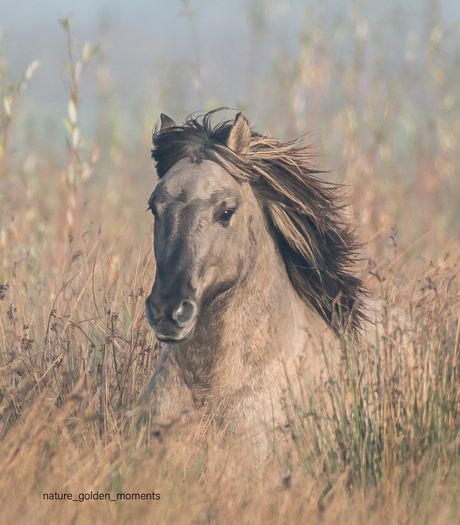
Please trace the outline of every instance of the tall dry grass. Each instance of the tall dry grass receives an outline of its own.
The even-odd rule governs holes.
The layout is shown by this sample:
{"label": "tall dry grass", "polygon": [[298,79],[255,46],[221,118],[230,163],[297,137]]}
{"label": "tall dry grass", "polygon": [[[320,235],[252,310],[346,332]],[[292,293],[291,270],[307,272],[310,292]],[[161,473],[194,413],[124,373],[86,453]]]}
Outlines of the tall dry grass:
{"label": "tall dry grass", "polygon": [[[358,86],[367,73],[360,60],[365,44],[362,17],[355,13],[344,28],[356,41],[354,61],[342,70],[332,47],[325,51],[325,25],[307,33],[298,64],[316,64],[317,76],[304,76],[301,69],[293,70],[293,83],[281,93],[293,114],[285,114],[286,125],[303,114],[295,101],[311,91],[315,110],[309,121],[322,122],[330,137],[320,140],[327,151],[337,144],[341,161],[346,163],[354,216],[361,236],[370,242],[363,252],[370,257],[358,269],[374,295],[386,301],[388,309],[383,318],[384,337],[371,348],[344,341],[341,368],[329,370],[329,380],[311,394],[286,406],[285,439],[272,441],[265,464],[250,472],[234,455],[231,443],[226,451],[215,450],[212,435],[199,444],[190,437],[190,428],[180,420],[158,428],[152,424],[138,428],[125,411],[133,408],[155,368],[159,347],[145,320],[143,300],[153,281],[154,265],[149,218],[142,213],[154,181],[134,176],[134,171],[152,170],[133,158],[114,161],[112,178],[98,177],[96,157],[78,134],[78,84],[75,63],[69,63],[71,105],[67,108],[69,163],[65,167],[34,151],[21,165],[14,165],[4,156],[0,192],[0,470],[0,523],[212,523],[457,524],[460,516],[460,386],[459,215],[452,166],[458,165],[459,120],[442,105],[460,103],[448,62],[435,63],[442,44],[439,32],[427,35],[425,63],[419,58],[419,67],[433,82],[438,98],[434,109],[435,147],[432,153],[423,149],[425,112],[408,109],[413,62],[409,60],[400,84],[388,96],[380,93],[387,80],[379,77],[356,105],[351,93],[334,114],[320,102],[327,76]],[[404,333],[389,322],[391,304],[404,308],[412,323]],[[15,123],[13,106],[3,105],[2,152],[8,151],[8,132]],[[119,494],[159,494],[160,499],[116,499]],[[409,182],[390,177],[393,170],[410,173]],[[412,360],[401,351],[403,341],[413,348]],[[107,493],[113,502],[93,497]]]}

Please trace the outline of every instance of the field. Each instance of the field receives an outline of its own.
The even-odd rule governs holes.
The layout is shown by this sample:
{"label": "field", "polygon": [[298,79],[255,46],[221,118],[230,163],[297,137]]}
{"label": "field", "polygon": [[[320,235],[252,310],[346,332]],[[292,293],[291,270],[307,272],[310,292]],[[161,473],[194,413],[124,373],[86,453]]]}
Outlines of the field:
{"label": "field", "polygon": [[[155,183],[154,166],[148,155],[152,121],[139,149],[124,145],[112,134],[103,144],[86,138],[80,129],[80,87],[84,84],[86,66],[97,62],[99,49],[72,43],[72,19],[62,19],[62,42],[69,41],[69,56],[64,67],[70,98],[63,110],[67,157],[52,152],[61,146],[37,142],[32,151],[17,152],[18,107],[41,67],[33,62],[20,82],[11,84],[5,60],[0,66],[0,282],[0,523],[203,523],[415,524],[460,524],[460,174],[460,35],[443,20],[436,1],[421,35],[406,34],[395,24],[388,41],[398,42],[399,51],[375,34],[357,6],[346,21],[333,27],[324,22],[319,11],[308,12],[298,55],[273,54],[270,81],[271,102],[258,118],[257,130],[286,140],[306,132],[326,179],[345,184],[351,219],[364,246],[355,272],[364,279],[371,294],[405,310],[414,328],[408,333],[414,349],[414,360],[399,359],[401,334],[389,329],[373,354],[344,341],[341,374],[330,369],[330,380],[308,399],[286,411],[288,434],[283,443],[273,442],[264,465],[251,473],[234,459],[231,447],[222,452],[214,448],[212,435],[200,444],[189,442],[187,426],[179,420],[163,426],[140,425],[125,413],[135,406],[155,368],[160,348],[144,316],[144,300],[152,285],[155,271],[150,214],[143,212]],[[255,94],[268,89],[252,80]],[[252,116],[249,98],[240,107]]]}

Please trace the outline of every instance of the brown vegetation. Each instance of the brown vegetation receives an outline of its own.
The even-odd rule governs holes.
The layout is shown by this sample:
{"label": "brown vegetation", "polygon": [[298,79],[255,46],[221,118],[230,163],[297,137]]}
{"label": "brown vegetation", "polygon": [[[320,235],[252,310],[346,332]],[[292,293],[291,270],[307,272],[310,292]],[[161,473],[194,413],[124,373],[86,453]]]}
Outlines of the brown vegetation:
{"label": "brown vegetation", "polygon": [[[12,165],[6,155],[9,129],[15,124],[13,107],[7,104],[9,114],[2,115],[0,172],[0,521],[4,523],[183,523],[457,524],[460,515],[460,263],[458,83],[451,63],[441,58],[443,26],[433,26],[418,61],[434,106],[412,105],[408,96],[414,77],[409,49],[399,84],[377,76],[366,92],[360,92],[365,110],[350,96],[335,113],[319,104],[326,75],[357,85],[363,72],[358,58],[364,44],[359,17],[349,23],[356,37],[356,60],[344,69],[334,69],[333,49],[325,54],[323,62],[315,61],[326,40],[313,31],[302,64],[318,63],[314,80],[298,71],[288,88],[304,82],[317,104],[309,120],[324,124],[318,146],[332,152],[328,166],[344,165],[359,236],[368,241],[360,274],[374,295],[402,307],[411,315],[417,331],[413,335],[415,363],[397,359],[401,334],[387,330],[384,342],[373,355],[349,343],[345,345],[341,371],[330,370],[329,380],[310,397],[286,411],[286,440],[273,442],[271,456],[249,479],[234,460],[231,446],[222,454],[214,450],[212,436],[198,447],[186,441],[182,420],[164,427],[136,426],[125,412],[133,408],[155,369],[159,348],[143,314],[145,292],[153,281],[154,267],[149,219],[142,211],[153,186],[153,167],[147,168],[134,157],[125,163],[130,169],[115,169],[111,179],[88,177],[97,155],[84,163],[85,150],[74,136],[78,121],[78,103],[69,109],[70,164],[64,168],[40,153],[30,153],[21,165]],[[95,501],[94,494],[160,494],[160,500]],[[46,500],[44,494],[93,494],[93,499],[82,502]],[[292,91],[285,92],[295,118],[299,118]],[[136,178],[134,172],[152,169],[152,180]],[[71,208],[72,222],[67,234],[69,208]],[[326,404],[333,408],[333,417],[326,413]]]}

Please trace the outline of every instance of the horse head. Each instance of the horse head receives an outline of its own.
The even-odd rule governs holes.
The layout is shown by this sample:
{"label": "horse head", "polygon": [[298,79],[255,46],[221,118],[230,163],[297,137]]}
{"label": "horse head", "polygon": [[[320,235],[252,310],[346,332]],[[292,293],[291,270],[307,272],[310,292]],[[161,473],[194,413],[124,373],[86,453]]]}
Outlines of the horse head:
{"label": "horse head", "polygon": [[[211,299],[233,288],[244,272],[247,261],[244,254],[249,252],[250,242],[250,216],[258,206],[248,183],[239,181],[216,162],[200,158],[193,150],[169,168],[161,178],[149,200],[149,208],[154,216],[154,248],[156,263],[156,275],[151,294],[146,300],[147,318],[159,340],[167,342],[180,342],[191,337],[196,324],[202,310]],[[244,154],[248,147],[250,136],[249,124],[240,113],[222,145],[237,155]],[[175,122],[162,114],[162,124],[158,136],[165,139],[169,130],[175,130]]]}

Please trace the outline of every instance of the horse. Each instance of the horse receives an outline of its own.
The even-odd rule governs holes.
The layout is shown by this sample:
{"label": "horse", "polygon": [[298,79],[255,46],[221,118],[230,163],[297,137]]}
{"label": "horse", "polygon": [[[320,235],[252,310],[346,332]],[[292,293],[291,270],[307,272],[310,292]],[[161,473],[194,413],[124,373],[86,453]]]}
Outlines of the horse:
{"label": "horse", "polygon": [[310,150],[298,140],[283,142],[252,130],[246,118],[239,112],[235,118],[211,125],[215,110],[197,117],[190,116],[181,126],[162,113],[161,124],[154,129],[152,154],[159,180],[147,203],[154,217],[154,249],[156,272],[152,290],[145,302],[147,319],[159,341],[166,343],[143,400],[158,418],[180,413],[195,414],[202,423],[203,431],[211,425],[225,436],[244,431],[249,435],[259,435],[283,424],[283,406],[298,384],[312,387],[324,379],[326,354],[335,363],[340,353],[339,339],[344,333],[357,334],[367,319],[362,299],[366,294],[363,282],[352,273],[360,246],[346,218],[339,186],[321,179],[322,172],[314,167]]}

